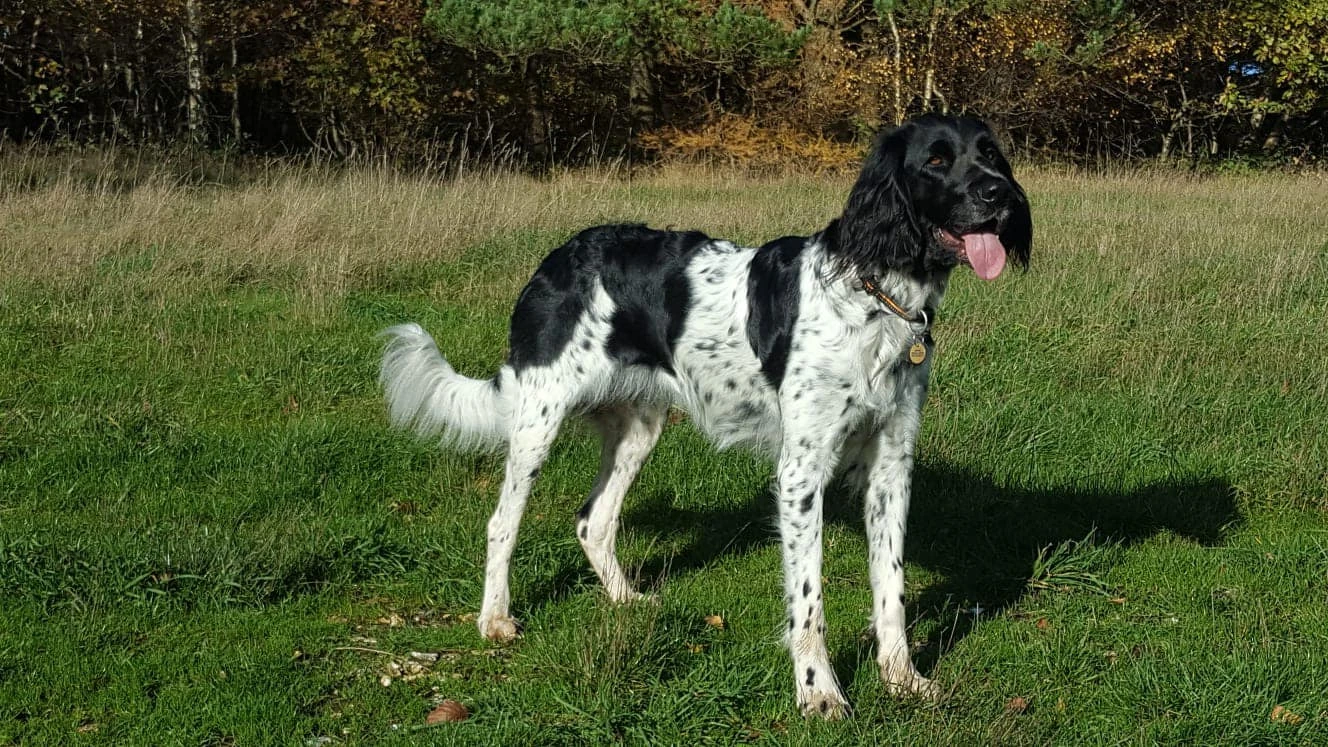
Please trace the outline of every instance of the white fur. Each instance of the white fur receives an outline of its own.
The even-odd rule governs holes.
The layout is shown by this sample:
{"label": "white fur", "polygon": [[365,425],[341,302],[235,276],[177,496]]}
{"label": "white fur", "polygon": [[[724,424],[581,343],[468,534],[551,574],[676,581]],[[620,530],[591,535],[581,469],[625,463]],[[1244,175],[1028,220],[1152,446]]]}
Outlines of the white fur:
{"label": "white fur", "polygon": [[447,445],[463,450],[494,450],[506,443],[510,434],[510,404],[500,388],[504,382],[511,383],[512,369],[504,366],[498,377],[498,387],[492,382],[473,379],[458,374],[444,358],[432,337],[417,324],[409,323],[390,327],[382,333],[389,341],[382,360],[380,379],[388,404],[389,421],[395,427],[412,431],[423,437],[439,437]]}
{"label": "white fur", "polygon": [[[564,350],[551,364],[515,372],[504,366],[496,386],[455,374],[421,327],[411,324],[391,328],[382,373],[392,423],[463,446],[507,445],[507,464],[498,506],[488,525],[489,551],[479,629],[490,638],[509,641],[518,631],[509,613],[509,569],[512,550],[529,491],[564,417],[586,413],[600,430],[604,443],[599,475],[577,525],[578,538],[612,600],[636,599],[616,557],[614,542],[624,496],[660,433],[667,405],[682,407],[719,447],[745,444],[776,459],[776,488],[783,552],[788,636],[799,703],[804,712],[836,717],[848,710],[826,651],[822,575],[822,509],[825,489],[839,466],[850,484],[864,490],[875,629],[881,675],[892,692],[935,695],[935,687],[912,667],[906,639],[903,600],[903,544],[913,453],[931,358],[915,367],[903,355],[919,331],[860,290],[857,279],[835,273],[821,246],[813,243],[802,251],[798,311],[784,381],[777,392],[766,380],[746,335],[748,273],[754,251],[716,240],[696,252],[687,268],[693,300],[673,353],[674,372],[620,365],[605,353],[615,303],[598,287]],[[902,275],[885,275],[881,288],[911,311],[938,305],[945,286],[925,286]]]}

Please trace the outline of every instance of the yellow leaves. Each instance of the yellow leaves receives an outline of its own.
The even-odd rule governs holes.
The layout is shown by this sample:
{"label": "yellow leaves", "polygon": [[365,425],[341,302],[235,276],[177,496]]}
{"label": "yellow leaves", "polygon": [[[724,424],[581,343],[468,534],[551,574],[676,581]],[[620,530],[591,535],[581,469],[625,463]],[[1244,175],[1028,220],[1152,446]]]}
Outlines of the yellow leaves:
{"label": "yellow leaves", "polygon": [[666,127],[640,136],[639,141],[643,148],[657,152],[661,157],[690,161],[716,161],[745,166],[768,166],[796,164],[814,171],[836,170],[851,167],[860,161],[861,153],[856,145],[839,143],[820,135],[810,135],[787,124],[766,127],[758,124],[750,118],[726,113],[695,130]]}
{"label": "yellow leaves", "polygon": [[1272,722],[1286,724],[1292,726],[1298,726],[1304,721],[1304,717],[1289,710],[1279,704],[1274,707],[1269,717]]}

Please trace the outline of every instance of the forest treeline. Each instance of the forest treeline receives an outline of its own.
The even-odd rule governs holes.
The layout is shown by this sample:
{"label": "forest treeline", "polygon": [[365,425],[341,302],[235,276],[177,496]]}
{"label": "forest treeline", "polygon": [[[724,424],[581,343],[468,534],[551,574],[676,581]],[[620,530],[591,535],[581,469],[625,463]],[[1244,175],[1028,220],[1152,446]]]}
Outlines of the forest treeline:
{"label": "forest treeline", "polygon": [[1325,156],[1325,114],[1328,109],[1328,0],[680,0],[10,0],[0,5],[0,129],[6,139],[202,146],[262,152],[319,152],[342,158],[373,151],[408,160],[441,148],[520,156],[536,164],[658,154],[749,160],[777,158],[832,165],[876,128],[924,111],[974,112],[993,122],[1017,151],[1053,157],[1203,160],[1245,158],[1308,162]]}

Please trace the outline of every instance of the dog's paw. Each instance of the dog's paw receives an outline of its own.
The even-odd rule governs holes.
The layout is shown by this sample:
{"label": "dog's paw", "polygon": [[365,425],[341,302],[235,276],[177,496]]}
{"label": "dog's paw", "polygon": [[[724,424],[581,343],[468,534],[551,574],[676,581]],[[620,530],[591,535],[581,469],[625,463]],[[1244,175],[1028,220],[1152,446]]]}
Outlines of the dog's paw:
{"label": "dog's paw", "polygon": [[645,594],[633,591],[612,600],[619,604],[637,604],[658,605],[660,602],[660,597],[656,594]]}
{"label": "dog's paw", "polygon": [[516,619],[506,616],[497,616],[488,618],[481,618],[478,622],[478,626],[481,633],[486,639],[498,643],[510,643],[519,636],[519,627]]}
{"label": "dog's paw", "polygon": [[849,716],[851,712],[848,703],[840,693],[836,691],[829,692],[812,692],[800,697],[799,707],[804,717],[817,717],[832,721],[844,719]]}
{"label": "dog's paw", "polygon": [[883,667],[881,675],[888,692],[895,697],[907,699],[917,699],[929,702],[935,702],[940,700],[943,694],[941,688],[933,681],[919,674],[910,662],[906,666],[894,667]]}

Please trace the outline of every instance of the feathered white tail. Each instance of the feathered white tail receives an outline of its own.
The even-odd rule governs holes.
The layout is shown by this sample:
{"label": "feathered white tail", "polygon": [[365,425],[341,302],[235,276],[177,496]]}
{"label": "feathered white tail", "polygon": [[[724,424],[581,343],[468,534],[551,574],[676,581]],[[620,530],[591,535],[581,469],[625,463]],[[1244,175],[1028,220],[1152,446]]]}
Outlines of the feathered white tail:
{"label": "feathered white tail", "polygon": [[490,450],[502,446],[509,438],[509,404],[503,394],[513,391],[515,383],[510,369],[504,366],[496,380],[473,379],[457,373],[444,358],[432,337],[416,323],[409,323],[388,328],[381,333],[388,341],[382,360],[380,382],[385,392],[391,425],[410,430],[423,437],[440,437],[445,444],[462,450]]}

